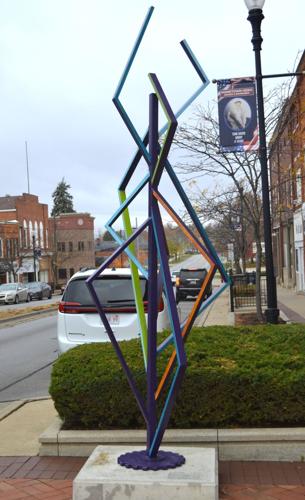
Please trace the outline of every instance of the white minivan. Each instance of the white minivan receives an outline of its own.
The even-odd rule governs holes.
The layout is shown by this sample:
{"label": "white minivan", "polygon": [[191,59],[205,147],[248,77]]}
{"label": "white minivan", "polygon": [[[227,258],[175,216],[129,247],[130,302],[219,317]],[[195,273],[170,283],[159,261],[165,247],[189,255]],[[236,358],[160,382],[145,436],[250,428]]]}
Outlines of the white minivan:
{"label": "white minivan", "polygon": [[[108,342],[109,338],[93,301],[85,280],[94,273],[95,269],[78,272],[72,276],[67,285],[58,309],[57,334],[60,353],[64,352],[71,348],[84,343],[101,342]],[[140,337],[140,328],[136,310],[130,268],[106,268],[94,282],[95,289],[104,309],[117,341]],[[170,327],[166,301],[161,300],[159,307],[157,330],[161,331]],[[148,280],[139,272],[142,295],[146,313],[147,305],[147,291]]]}

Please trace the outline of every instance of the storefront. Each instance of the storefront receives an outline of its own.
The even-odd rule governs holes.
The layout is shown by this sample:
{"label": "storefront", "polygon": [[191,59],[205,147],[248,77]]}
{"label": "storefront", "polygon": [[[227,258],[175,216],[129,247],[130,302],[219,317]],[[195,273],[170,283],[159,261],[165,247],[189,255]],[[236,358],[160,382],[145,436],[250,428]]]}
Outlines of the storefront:
{"label": "storefront", "polygon": [[294,213],[293,224],[294,222],[294,231],[295,253],[295,261],[296,283],[296,292],[305,292],[305,286],[304,263],[304,241],[303,218],[303,211],[300,209]]}

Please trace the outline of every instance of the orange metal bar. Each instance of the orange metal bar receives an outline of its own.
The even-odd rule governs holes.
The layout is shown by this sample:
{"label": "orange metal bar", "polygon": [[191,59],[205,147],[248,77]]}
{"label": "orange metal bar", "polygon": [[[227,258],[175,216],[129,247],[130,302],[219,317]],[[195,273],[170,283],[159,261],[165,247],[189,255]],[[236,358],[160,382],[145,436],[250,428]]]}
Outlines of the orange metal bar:
{"label": "orange metal bar", "polygon": [[[205,291],[207,283],[212,273],[214,272],[216,265],[215,265],[210,268],[207,274],[193,307],[190,313],[187,321],[181,333],[182,337],[186,341],[188,334],[188,327],[194,316],[197,312],[200,302],[201,298]],[[176,358],[176,350],[174,350],[171,356],[167,365],[160,381],[157,389],[155,393],[155,399],[158,399],[164,385],[170,373],[174,362]]]}
{"label": "orange metal bar", "polygon": [[[160,197],[157,191],[153,190],[153,194],[161,204],[168,213],[178,225],[186,236],[194,245],[205,259],[209,262],[210,268],[205,278],[199,293],[185,325],[181,333],[182,337],[185,341],[189,332],[188,331],[189,326],[194,316],[197,312],[200,306],[201,300],[211,276],[215,272],[216,264],[210,258],[185,227],[181,224],[180,220],[172,210],[163,198]],[[174,350],[171,356],[163,374],[157,389],[155,393],[155,398],[158,398],[167,379],[170,373],[174,362],[176,358],[176,350]]]}
{"label": "orange metal bar", "polygon": [[186,236],[194,245],[203,256],[204,256],[211,266],[214,264],[214,261],[210,259],[210,257],[204,252],[202,248],[193,237],[181,223],[179,219],[176,215],[171,209],[169,205],[166,203],[164,199],[160,197],[158,192],[155,190],[153,190],[153,195],[157,198],[160,203],[172,218],[178,224],[182,231]]}

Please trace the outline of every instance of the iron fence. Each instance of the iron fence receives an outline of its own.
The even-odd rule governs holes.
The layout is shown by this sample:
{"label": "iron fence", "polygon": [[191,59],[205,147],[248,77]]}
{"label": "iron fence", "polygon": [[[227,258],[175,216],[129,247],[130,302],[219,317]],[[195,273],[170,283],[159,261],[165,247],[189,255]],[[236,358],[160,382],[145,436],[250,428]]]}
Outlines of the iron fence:
{"label": "iron fence", "polygon": [[[250,308],[256,306],[256,272],[255,271],[251,272],[248,272],[244,274],[230,274],[231,278],[230,295],[230,299],[231,309],[232,313],[235,309],[244,308]],[[262,272],[260,280],[260,285],[261,305],[266,307],[267,303],[267,297],[266,274]]]}

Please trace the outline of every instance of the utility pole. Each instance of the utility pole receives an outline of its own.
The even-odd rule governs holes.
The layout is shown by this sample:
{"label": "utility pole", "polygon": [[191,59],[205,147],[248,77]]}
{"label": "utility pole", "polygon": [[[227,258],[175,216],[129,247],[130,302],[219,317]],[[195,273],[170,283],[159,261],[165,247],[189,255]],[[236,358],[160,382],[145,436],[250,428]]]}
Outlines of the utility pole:
{"label": "utility pole", "polygon": [[25,141],[26,160],[27,174],[27,180],[28,190],[28,194],[30,194],[30,188],[29,173],[29,169],[28,156],[27,141]]}

